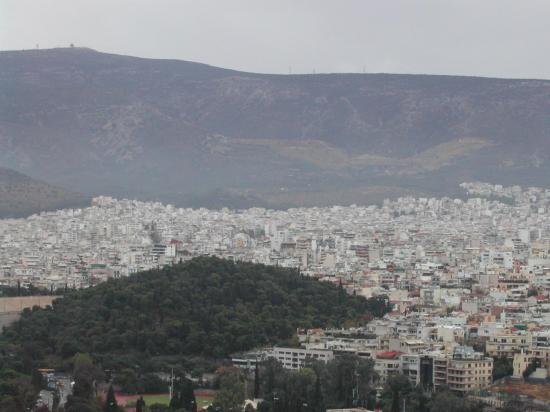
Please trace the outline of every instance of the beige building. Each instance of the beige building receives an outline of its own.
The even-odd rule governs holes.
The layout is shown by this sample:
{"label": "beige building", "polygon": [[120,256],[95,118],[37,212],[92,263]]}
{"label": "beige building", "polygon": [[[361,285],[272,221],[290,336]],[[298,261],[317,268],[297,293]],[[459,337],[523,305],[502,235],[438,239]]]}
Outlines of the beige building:
{"label": "beige building", "polygon": [[550,366],[550,347],[531,347],[533,348],[522,350],[521,352],[514,354],[513,361],[513,378],[523,378],[523,373],[534,359],[538,359],[540,361],[540,365],[548,369]]}
{"label": "beige building", "polygon": [[413,337],[401,337],[399,338],[390,338],[388,343],[388,347],[389,351],[397,351],[410,354],[420,353],[428,349],[428,344],[421,339],[417,339]]}
{"label": "beige building", "polygon": [[513,362],[513,377],[518,379],[523,377],[523,373],[527,368],[531,361],[532,361],[533,357],[530,350],[525,350],[527,351],[522,350],[521,352],[514,355]]}
{"label": "beige building", "polygon": [[438,357],[434,357],[434,388],[437,390],[443,386],[447,386],[453,391],[460,393],[464,393],[485,388],[490,385],[492,381],[493,359],[485,356],[481,353],[475,352],[469,347],[456,347],[452,356],[446,355],[442,355]]}
{"label": "beige building", "polygon": [[515,354],[527,349],[531,346],[531,336],[526,333],[524,334],[502,334],[491,337],[486,343],[486,351],[489,356],[494,357],[502,357],[513,358]]}

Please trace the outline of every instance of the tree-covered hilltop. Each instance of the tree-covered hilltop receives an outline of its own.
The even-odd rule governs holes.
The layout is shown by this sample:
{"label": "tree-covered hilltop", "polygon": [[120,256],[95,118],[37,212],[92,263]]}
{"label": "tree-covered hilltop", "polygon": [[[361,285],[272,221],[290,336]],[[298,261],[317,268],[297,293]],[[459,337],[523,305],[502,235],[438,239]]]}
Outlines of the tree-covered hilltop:
{"label": "tree-covered hilltop", "polygon": [[99,359],[133,356],[143,359],[166,356],[198,356],[208,358],[221,358],[231,353],[264,345],[280,343],[291,338],[298,327],[324,327],[356,324],[372,316],[380,316],[387,312],[388,306],[383,298],[368,299],[347,295],[341,287],[301,276],[298,271],[249,263],[239,263],[208,257],[201,257],[182,264],[145,272],[126,278],[108,281],[93,288],[69,292],[65,297],[54,302],[53,308],[26,310],[19,321],[5,330],[1,339],[3,359],[19,359],[21,363],[14,367],[25,372],[36,366],[58,364],[78,353],[89,353]]}

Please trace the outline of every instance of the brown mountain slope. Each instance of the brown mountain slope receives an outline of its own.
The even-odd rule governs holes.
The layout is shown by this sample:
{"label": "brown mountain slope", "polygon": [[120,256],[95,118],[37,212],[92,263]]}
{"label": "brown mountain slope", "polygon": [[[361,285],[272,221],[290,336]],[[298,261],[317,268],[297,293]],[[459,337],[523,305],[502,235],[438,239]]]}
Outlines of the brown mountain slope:
{"label": "brown mountain slope", "polygon": [[369,74],[265,75],[238,72],[190,62],[134,58],[75,48],[0,53],[0,164],[78,191],[161,200],[190,205],[288,206],[301,204],[378,201],[383,196],[403,193],[452,194],[461,181],[476,179],[505,183],[546,185],[550,169],[550,81],[497,79],[447,76]]}
{"label": "brown mountain slope", "polygon": [[90,198],[84,195],[67,191],[8,169],[0,168],[0,218],[19,217],[23,217],[38,212],[71,207],[81,207],[89,205]]}

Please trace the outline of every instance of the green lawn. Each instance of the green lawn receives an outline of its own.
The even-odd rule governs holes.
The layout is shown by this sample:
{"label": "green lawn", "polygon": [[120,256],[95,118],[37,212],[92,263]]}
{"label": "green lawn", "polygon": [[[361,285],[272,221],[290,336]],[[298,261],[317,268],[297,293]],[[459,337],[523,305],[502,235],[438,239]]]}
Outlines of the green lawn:
{"label": "green lawn", "polygon": [[213,398],[203,397],[199,397],[201,396],[197,397],[196,396],[197,404],[200,407],[206,407],[210,405],[211,405]]}
{"label": "green lawn", "polygon": [[[149,406],[153,404],[161,404],[168,405],[169,403],[169,395],[167,394],[160,394],[156,395],[143,395],[143,398],[147,406],[148,405]],[[135,406],[137,400],[131,400],[127,402],[127,406]]]}
{"label": "green lawn", "polygon": [[[159,404],[169,405],[169,394],[159,394],[157,395],[144,395],[143,398],[147,406],[149,406],[156,403]],[[212,398],[204,397],[196,397],[197,402],[197,406],[202,407],[206,407],[210,405],[212,401]],[[127,402],[127,406],[135,406],[137,400],[132,400]]]}

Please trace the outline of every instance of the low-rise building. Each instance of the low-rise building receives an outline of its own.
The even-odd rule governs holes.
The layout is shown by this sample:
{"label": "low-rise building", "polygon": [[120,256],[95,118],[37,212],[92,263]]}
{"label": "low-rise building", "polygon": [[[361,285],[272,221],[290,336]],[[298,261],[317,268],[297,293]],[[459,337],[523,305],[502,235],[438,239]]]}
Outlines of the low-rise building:
{"label": "low-rise building", "polygon": [[334,359],[334,354],[332,350],[316,349],[304,349],[298,348],[274,347],[272,352],[269,356],[274,358],[282,364],[285,369],[300,369],[306,367],[308,362],[313,360],[325,362],[326,363]]}
{"label": "low-rise building", "polygon": [[401,357],[402,353],[397,351],[384,351],[386,352],[381,352],[376,355],[375,363],[374,368],[378,374],[379,378],[379,383],[382,385],[386,383],[390,377],[398,374],[402,373]]}
{"label": "low-rise building", "polygon": [[531,336],[527,333],[524,332],[520,333],[511,333],[499,334],[490,338],[486,343],[486,353],[492,357],[502,357],[513,358],[515,354],[527,349],[531,346]]}

